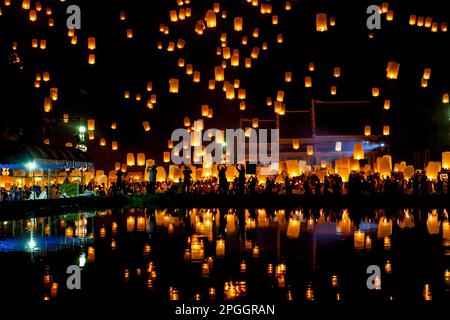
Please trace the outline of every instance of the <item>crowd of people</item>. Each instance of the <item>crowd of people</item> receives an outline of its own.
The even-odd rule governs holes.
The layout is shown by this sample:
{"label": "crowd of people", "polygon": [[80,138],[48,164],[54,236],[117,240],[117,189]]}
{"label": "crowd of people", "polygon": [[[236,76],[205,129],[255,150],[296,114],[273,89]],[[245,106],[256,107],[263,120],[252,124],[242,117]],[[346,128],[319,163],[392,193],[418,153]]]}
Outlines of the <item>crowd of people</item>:
{"label": "crowd of people", "polygon": [[[321,178],[314,172],[303,173],[299,176],[291,177],[285,171],[278,177],[268,177],[263,181],[259,181],[256,175],[247,175],[245,166],[241,165],[236,166],[238,174],[232,182],[228,181],[226,175],[227,167],[223,165],[218,165],[218,176],[195,180],[191,178],[192,171],[187,165],[183,170],[183,177],[175,181],[160,182],[156,181],[156,167],[148,168],[149,182],[133,181],[125,181],[120,170],[117,176],[117,181],[107,186],[105,184],[97,185],[92,181],[84,185],[80,184],[78,194],[85,194],[102,197],[109,196],[115,196],[119,194],[132,195],[159,194],[165,193],[170,194],[188,194],[203,195],[212,194],[235,195],[278,194],[329,195],[331,194],[370,195],[384,194],[397,195],[405,194],[418,196],[434,194],[441,195],[446,194],[450,195],[450,184],[445,173],[439,173],[436,180],[429,180],[424,172],[417,171],[410,179],[406,179],[401,172],[392,172],[390,176],[384,178],[378,173],[372,173],[366,174],[362,171],[355,171],[350,174],[347,182],[343,181],[342,177],[337,174],[331,174]],[[0,188],[0,201],[12,201],[68,197],[61,191],[59,186],[55,184],[49,187],[31,186],[21,187],[13,186],[8,190]]]}

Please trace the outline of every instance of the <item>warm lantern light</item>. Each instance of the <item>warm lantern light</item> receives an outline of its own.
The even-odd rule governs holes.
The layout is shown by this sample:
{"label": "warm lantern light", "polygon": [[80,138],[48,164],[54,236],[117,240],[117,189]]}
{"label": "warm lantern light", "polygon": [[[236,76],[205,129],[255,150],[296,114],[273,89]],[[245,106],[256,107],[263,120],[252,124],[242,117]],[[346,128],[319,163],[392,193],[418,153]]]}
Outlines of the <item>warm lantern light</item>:
{"label": "warm lantern light", "polygon": [[246,109],[246,105],[245,101],[242,101],[240,104],[240,109],[241,111],[245,111]]}
{"label": "warm lantern light", "polygon": [[340,67],[335,67],[333,73],[333,74],[335,78],[339,78],[341,74],[341,72]]}
{"label": "warm lantern light", "polygon": [[447,93],[445,93],[442,98],[442,103],[448,104],[449,102],[449,94]]}
{"label": "warm lantern light", "polygon": [[448,152],[442,152],[442,168],[446,169],[450,169],[450,152],[446,151]]}
{"label": "warm lantern light", "polygon": [[252,121],[252,127],[254,128],[258,128],[259,126],[259,122],[258,118],[253,118]]}
{"label": "warm lantern light", "polygon": [[292,72],[288,71],[286,72],[285,73],[285,82],[288,83],[292,82]]}
{"label": "warm lantern light", "polygon": [[50,88],[50,97],[52,100],[53,101],[57,101],[58,99],[58,88]]}
{"label": "warm lantern light", "polygon": [[308,77],[305,77],[305,87],[307,88],[311,88],[312,86],[312,78],[310,76],[306,76]]}
{"label": "warm lantern light", "polygon": [[234,30],[237,31],[242,31],[243,29],[243,18],[241,17],[235,17],[234,20]]}
{"label": "warm lantern light", "polygon": [[387,136],[390,135],[390,127],[388,126],[383,126],[383,135]]}
{"label": "warm lantern light", "polygon": [[307,148],[307,155],[309,156],[313,156],[314,154],[314,146],[312,145],[308,145]]}
{"label": "warm lantern light", "polygon": [[105,138],[101,138],[99,144],[102,148],[103,147],[106,146],[106,142]]}
{"label": "warm lantern light", "polygon": [[145,160],[145,154],[143,153],[138,153],[137,156],[137,166],[145,166],[146,160],[145,162],[146,158]]}
{"label": "warm lantern light", "polygon": [[94,131],[95,129],[95,120],[93,119],[88,119],[87,123],[88,125],[88,131]]}
{"label": "warm lantern light", "polygon": [[215,28],[216,26],[216,15],[215,11],[211,10],[208,10],[206,13],[205,18],[207,25],[208,28]]}
{"label": "warm lantern light", "polygon": [[397,79],[400,65],[399,63],[392,61],[391,60],[388,64],[387,69],[387,78],[390,79]]}
{"label": "warm lantern light", "polygon": [[409,22],[410,25],[415,25],[416,23],[416,15],[410,15]]}
{"label": "warm lantern light", "polygon": [[131,29],[127,29],[126,31],[126,35],[128,39],[134,38],[133,37],[133,30]]}
{"label": "warm lantern light", "polygon": [[114,121],[111,125],[111,129],[114,130],[118,129],[117,128],[117,123],[115,122]]}
{"label": "warm lantern light", "polygon": [[199,71],[195,71],[194,73],[193,80],[194,83],[199,83],[200,81],[200,73]]}
{"label": "warm lantern light", "polygon": [[421,80],[421,87],[424,88],[428,87],[428,80],[423,78]]}
{"label": "warm lantern light", "polygon": [[320,32],[324,32],[328,30],[328,23],[327,14],[323,13],[318,13],[316,16],[316,31]]}
{"label": "warm lantern light", "polygon": [[163,162],[165,163],[169,163],[170,161],[170,156],[171,158],[170,152],[164,152],[163,155]]}
{"label": "warm lantern light", "polygon": [[447,22],[441,22],[440,26],[441,32],[447,32]]}
{"label": "warm lantern light", "polygon": [[40,48],[41,50],[45,50],[47,48],[47,44],[46,40],[40,40]]}
{"label": "warm lantern light", "polygon": [[96,48],[96,39],[93,37],[89,37],[88,40],[88,49],[91,50],[95,50]]}
{"label": "warm lantern light", "polygon": [[425,68],[424,71],[423,75],[423,79],[429,80],[431,76],[431,68]]}
{"label": "warm lantern light", "polygon": [[114,151],[118,150],[118,145],[117,141],[112,141],[112,150]]}
{"label": "warm lantern light", "polygon": [[393,10],[388,10],[386,14],[386,20],[389,21],[393,21],[394,15],[394,14]]}
{"label": "warm lantern light", "polygon": [[44,111],[47,113],[51,112],[52,108],[52,101],[50,97],[46,97],[44,100]]}
{"label": "warm lantern light", "polygon": [[364,148],[362,143],[355,143],[354,146],[354,154],[353,156],[355,160],[359,160],[364,159]]}
{"label": "warm lantern light", "polygon": [[29,15],[29,19],[31,22],[35,22],[37,19],[37,14],[35,10],[30,10]]}
{"label": "warm lantern light", "polygon": [[169,80],[169,92],[172,93],[178,93],[179,91],[179,80],[173,78]]}
{"label": "warm lantern light", "polygon": [[144,121],[142,124],[145,132],[147,132],[151,130],[151,129],[150,125],[148,121]]}
{"label": "warm lantern light", "polygon": [[379,88],[374,87],[373,89],[372,87],[372,96],[374,97],[378,97],[380,93],[380,92]]}
{"label": "warm lantern light", "polygon": [[260,49],[258,47],[254,47],[252,50],[251,54],[251,58],[254,59],[258,59]]}
{"label": "warm lantern light", "polygon": [[42,80],[45,82],[51,81],[50,80],[50,76],[49,72],[44,72],[42,76]]}
{"label": "warm lantern light", "polygon": [[63,117],[63,121],[64,123],[68,123],[69,121],[69,114],[64,114]]}
{"label": "warm lantern light", "polygon": [[331,93],[330,91],[331,95],[336,95],[337,93],[337,87],[336,86],[332,86],[331,89]]}
{"label": "warm lantern light", "polygon": [[293,139],[292,142],[292,147],[294,150],[298,150],[300,147],[300,139]]}
{"label": "warm lantern light", "polygon": [[94,65],[96,61],[95,56],[95,54],[91,54],[89,55],[89,59],[88,61],[90,65]]}
{"label": "warm lantern light", "polygon": [[315,66],[313,62],[310,62],[308,66],[308,70],[311,72],[313,72],[315,70]]}
{"label": "warm lantern light", "polygon": [[342,142],[338,141],[337,141],[335,145],[335,151],[337,152],[341,152],[342,150]]}
{"label": "warm lantern light", "polygon": [[389,110],[391,105],[391,101],[390,100],[386,100],[384,101],[384,105],[383,107],[385,110]]}
{"label": "warm lantern light", "polygon": [[370,136],[371,134],[371,126],[365,126],[364,129],[364,135],[366,136]]}

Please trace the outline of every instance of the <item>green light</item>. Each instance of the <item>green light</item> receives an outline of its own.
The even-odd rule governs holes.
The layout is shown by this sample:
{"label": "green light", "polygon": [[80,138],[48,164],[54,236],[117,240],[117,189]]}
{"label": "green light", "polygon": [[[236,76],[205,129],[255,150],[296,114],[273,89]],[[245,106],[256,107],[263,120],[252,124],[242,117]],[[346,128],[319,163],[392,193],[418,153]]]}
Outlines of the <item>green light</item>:
{"label": "green light", "polygon": [[84,133],[86,132],[86,128],[84,126],[80,126],[79,128],[79,132],[83,134]]}

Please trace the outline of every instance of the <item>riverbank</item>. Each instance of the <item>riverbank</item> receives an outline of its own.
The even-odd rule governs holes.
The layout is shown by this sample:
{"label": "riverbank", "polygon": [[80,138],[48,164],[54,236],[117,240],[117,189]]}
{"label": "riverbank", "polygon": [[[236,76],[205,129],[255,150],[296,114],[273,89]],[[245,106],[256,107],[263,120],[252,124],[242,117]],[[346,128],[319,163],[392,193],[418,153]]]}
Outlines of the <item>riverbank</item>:
{"label": "riverbank", "polygon": [[0,202],[0,221],[11,220],[20,218],[37,217],[64,214],[82,210],[91,210],[109,208],[120,208],[129,204],[130,200],[124,196],[120,195],[116,197],[77,197],[71,198],[49,199],[22,201]]}

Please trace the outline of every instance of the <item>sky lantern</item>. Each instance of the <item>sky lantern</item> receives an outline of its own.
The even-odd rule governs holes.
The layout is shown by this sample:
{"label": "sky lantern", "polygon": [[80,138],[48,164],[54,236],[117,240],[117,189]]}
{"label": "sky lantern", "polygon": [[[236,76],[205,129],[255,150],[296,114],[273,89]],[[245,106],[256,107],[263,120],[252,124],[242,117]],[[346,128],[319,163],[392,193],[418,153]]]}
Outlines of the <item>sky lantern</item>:
{"label": "sky lantern", "polygon": [[183,121],[185,127],[189,127],[191,124],[190,119],[189,117],[185,117]]}
{"label": "sky lantern", "polygon": [[272,24],[274,25],[278,25],[278,16],[277,15],[273,15],[272,18]]}
{"label": "sky lantern", "polygon": [[170,21],[172,22],[176,22],[178,21],[178,17],[177,12],[176,10],[171,10],[169,13],[170,17]]}
{"label": "sky lantern", "polygon": [[150,97],[150,101],[153,105],[154,104],[157,102],[157,98],[156,94],[152,94]]}
{"label": "sky lantern", "polygon": [[442,102],[446,104],[450,103],[449,102],[449,94],[447,93],[445,93],[442,98]]}
{"label": "sky lantern", "polygon": [[88,139],[90,140],[94,140],[95,138],[95,136],[94,131],[88,131]]}
{"label": "sky lantern", "polygon": [[292,142],[292,147],[294,150],[298,150],[300,147],[300,139],[293,139]]}
{"label": "sky lantern", "polygon": [[393,21],[394,15],[394,14],[393,10],[388,10],[386,14],[386,21]]}
{"label": "sky lantern", "polygon": [[147,85],[147,92],[151,92],[153,89],[153,83],[152,82],[148,82]]}
{"label": "sky lantern", "polygon": [[47,44],[46,40],[40,40],[40,49],[42,50],[46,50],[47,46]]}
{"label": "sky lantern", "polygon": [[29,19],[31,22],[35,22],[37,19],[37,15],[36,10],[30,10],[29,15]]}
{"label": "sky lantern", "polygon": [[437,22],[433,22],[432,24],[431,31],[434,32],[438,32],[439,27],[439,23]]}
{"label": "sky lantern", "polygon": [[89,65],[94,65],[96,63],[95,54],[90,54],[89,57],[89,61],[88,59]]}
{"label": "sky lantern", "polygon": [[184,8],[180,8],[178,15],[178,19],[181,20],[185,20],[186,18],[186,10]]}
{"label": "sky lantern", "polygon": [[355,143],[354,146],[354,156],[353,156],[355,160],[360,160],[364,159],[364,151],[363,144],[361,143]]}
{"label": "sky lantern", "polygon": [[284,8],[286,11],[290,11],[292,8],[291,2],[290,1],[286,1],[285,4]]}
{"label": "sky lantern", "polygon": [[163,155],[163,162],[165,163],[169,163],[170,161],[170,152],[164,152]]}
{"label": "sky lantern", "polygon": [[235,90],[234,86],[228,83],[225,88],[226,92],[226,99],[231,100],[235,99]]}
{"label": "sky lantern", "polygon": [[57,101],[58,99],[58,88],[50,88],[50,96],[52,100],[53,101]]}
{"label": "sky lantern", "polygon": [[431,17],[427,17],[425,20],[425,24],[423,25],[427,28],[430,28],[432,25],[432,19]]}
{"label": "sky lantern", "polygon": [[185,60],[183,58],[179,58],[178,61],[178,67],[183,68],[185,65]]}
{"label": "sky lantern", "polygon": [[188,7],[188,8],[185,9],[187,19],[189,17],[191,17],[192,9]]}
{"label": "sky lantern", "polygon": [[242,88],[238,90],[238,99],[241,100],[245,100],[246,98],[246,90]]}
{"label": "sky lantern", "polygon": [[127,171],[127,164],[125,163],[121,165],[121,169],[120,170],[124,173],[128,172]]}
{"label": "sky lantern", "polygon": [[260,29],[259,28],[255,28],[252,34],[252,35],[254,38],[258,38],[259,36]]}
{"label": "sky lantern", "polygon": [[64,123],[68,123],[69,121],[69,114],[63,114],[63,121]]}
{"label": "sky lantern", "polygon": [[240,102],[239,108],[240,106],[240,111],[245,111],[246,109],[246,105],[245,101],[241,101],[243,102]]}
{"label": "sky lantern", "polygon": [[218,66],[214,68],[215,76],[215,81],[219,82],[224,81],[225,76],[224,73],[224,68],[222,66]]}
{"label": "sky lantern", "polygon": [[78,38],[75,34],[71,39],[71,43],[72,45],[76,45],[78,42]]}
{"label": "sky lantern", "polygon": [[117,141],[112,141],[112,149],[113,151],[117,151],[118,149],[118,145]]}
{"label": "sky lantern", "polygon": [[145,153],[138,153],[137,156],[137,166],[145,166],[146,161],[144,160],[146,160]]}
{"label": "sky lantern", "polygon": [[220,11],[220,3],[215,3],[214,2],[213,7],[215,13],[219,13]]}
{"label": "sky lantern", "polygon": [[184,39],[179,39],[177,42],[177,48],[181,50],[182,49],[184,48],[185,44],[186,43]]}
{"label": "sky lantern", "polygon": [[175,43],[173,42],[169,42],[167,47],[167,51],[169,52],[173,52],[175,49]]}
{"label": "sky lantern", "polygon": [[387,67],[387,78],[390,79],[397,79],[399,71],[400,65],[400,64],[394,61],[389,61]]}
{"label": "sky lantern", "polygon": [[423,79],[429,80],[431,76],[431,68],[425,68],[424,71],[423,75]]}
{"label": "sky lantern", "polygon": [[440,27],[441,32],[447,32],[447,22],[441,22]]}
{"label": "sky lantern", "polygon": [[172,93],[178,93],[179,91],[179,80],[173,78],[169,80],[169,92]]}
{"label": "sky lantern", "polygon": [[280,32],[277,36],[277,43],[281,44],[282,42],[283,44],[283,36]]}
{"label": "sky lantern", "polygon": [[424,78],[422,78],[421,81],[421,87],[424,88],[428,87],[428,80]]}
{"label": "sky lantern", "polygon": [[285,73],[285,82],[287,83],[291,83],[292,81],[292,72],[288,71],[286,72]]}
{"label": "sky lantern", "polygon": [[314,154],[314,146],[312,145],[308,145],[307,148],[307,155],[309,156],[313,156]]}
{"label": "sky lantern", "polygon": [[193,81],[195,83],[199,83],[200,81],[200,71],[196,71],[194,72]]}
{"label": "sky lantern", "polygon": [[209,90],[215,90],[215,80],[209,80],[208,87]]}
{"label": "sky lantern", "polygon": [[209,108],[207,118],[211,119],[212,117],[213,119],[213,108]]}
{"label": "sky lantern", "polygon": [[423,16],[419,16],[417,19],[417,26],[419,27],[423,27],[424,25],[424,18]]}
{"label": "sky lantern", "polygon": [[241,44],[245,46],[246,45],[248,44],[248,37],[247,36],[243,36],[242,39]]}
{"label": "sky lantern", "polygon": [[96,48],[96,38],[94,37],[89,37],[88,40],[88,49],[91,50],[95,50]]}
{"label": "sky lantern", "polygon": [[387,99],[387,100],[384,101],[384,106],[382,107],[386,110],[389,110],[391,105],[391,101]]}
{"label": "sky lantern", "polygon": [[216,15],[215,11],[211,10],[208,10],[206,13],[205,18],[207,25],[208,28],[215,28],[216,26]]}
{"label": "sky lantern", "polygon": [[257,118],[253,118],[252,121],[252,128],[257,129],[259,126],[259,119]]}
{"label": "sky lantern", "polygon": [[252,64],[251,63],[251,58],[245,58],[245,68],[251,68]]}
{"label": "sky lantern", "polygon": [[251,54],[251,58],[253,59],[257,59],[258,58],[260,49],[258,47],[254,47],[252,50]]}
{"label": "sky lantern", "polygon": [[284,97],[285,95],[284,91],[280,90],[277,92],[277,96],[276,100],[279,102],[283,102],[284,101]]}
{"label": "sky lantern", "polygon": [[229,47],[225,47],[222,49],[222,53],[223,59],[226,59],[227,60],[231,58],[231,49]]}
{"label": "sky lantern", "polygon": [[242,31],[243,29],[243,18],[241,17],[235,17],[234,20],[234,30],[237,31]]}
{"label": "sky lantern", "polygon": [[201,108],[201,113],[203,117],[207,117],[209,113],[209,106],[207,105],[202,105]]}
{"label": "sky lantern", "polygon": [[186,67],[186,74],[188,75],[192,75],[193,73],[193,65],[191,64],[187,64]]}
{"label": "sky lantern", "polygon": [[331,86],[331,92],[330,90],[331,95],[336,95],[337,93],[337,87],[335,86]]}
{"label": "sky lantern", "polygon": [[324,32],[328,30],[328,23],[327,14],[325,13],[318,13],[316,16],[316,31],[319,32]]}
{"label": "sky lantern", "polygon": [[47,113],[51,112],[52,108],[52,101],[50,97],[45,97],[44,100],[44,111]]}
{"label": "sky lantern", "polygon": [[381,5],[380,11],[382,12],[380,13],[386,14],[388,12],[389,8],[389,3],[385,2]]}
{"label": "sky lantern", "polygon": [[442,168],[446,169],[450,169],[450,152],[446,151],[448,152],[442,152]]}
{"label": "sky lantern", "polygon": [[38,39],[32,39],[32,48],[38,48]]}
{"label": "sky lantern", "polygon": [[238,67],[239,65],[239,55],[234,53],[232,57],[231,58],[231,66]]}
{"label": "sky lantern", "polygon": [[342,143],[341,141],[337,141],[335,144],[335,151],[337,152],[341,152],[342,150]]}
{"label": "sky lantern", "polygon": [[112,122],[111,127],[112,130],[116,130],[117,128],[117,123],[116,122]]}
{"label": "sky lantern", "polygon": [[127,162],[126,160],[127,166],[131,166],[130,167],[135,165],[135,158],[133,153],[128,153],[126,159],[127,157]]}
{"label": "sky lantern", "polygon": [[126,19],[126,13],[125,11],[121,11],[120,14],[119,18],[121,21],[125,21]]}
{"label": "sky lantern", "polygon": [[102,147],[106,146],[106,142],[105,138],[101,138],[99,142],[99,145]]}
{"label": "sky lantern", "polygon": [[141,93],[136,93],[135,98],[136,101],[141,101],[142,97]]}
{"label": "sky lantern", "polygon": [[75,29],[73,28],[69,28],[68,31],[68,37],[73,37],[75,34]]}
{"label": "sky lantern", "polygon": [[341,74],[341,70],[340,67],[335,67],[333,73],[333,74],[335,78],[339,78]]}
{"label": "sky lantern", "polygon": [[41,84],[41,82],[39,81],[35,81],[34,84],[35,88],[40,88]]}
{"label": "sky lantern", "polygon": [[126,35],[128,39],[132,39],[133,37],[133,31],[131,28],[126,30]]}
{"label": "sky lantern", "polygon": [[379,88],[374,87],[373,89],[372,87],[372,96],[374,97],[378,97],[380,93],[380,92]]}
{"label": "sky lantern", "polygon": [[413,26],[414,25],[415,25],[417,20],[416,15],[410,15],[409,20],[409,25]]}
{"label": "sky lantern", "polygon": [[365,126],[364,129],[364,135],[366,136],[370,136],[371,134],[371,126]]}
{"label": "sky lantern", "polygon": [[272,98],[271,97],[267,97],[266,101],[266,105],[268,106],[272,106],[273,102],[272,103]]}
{"label": "sky lantern", "polygon": [[330,27],[334,27],[336,25],[336,21],[334,17],[330,17],[329,19],[329,23]]}
{"label": "sky lantern", "polygon": [[148,121],[144,121],[142,124],[145,132],[147,132],[151,130],[151,129],[150,125]]}
{"label": "sky lantern", "polygon": [[313,72],[315,70],[315,66],[313,62],[310,62],[308,66],[308,70],[311,72]]}
{"label": "sky lantern", "polygon": [[390,135],[390,127],[388,125],[384,125],[386,126],[383,126],[383,135],[387,136]]}
{"label": "sky lantern", "polygon": [[30,10],[30,0],[23,0],[22,3],[22,9],[26,10]]}
{"label": "sky lantern", "polygon": [[306,76],[308,77],[305,77],[305,88],[311,88],[312,86],[312,78],[310,76]]}
{"label": "sky lantern", "polygon": [[95,120],[93,119],[88,119],[87,124],[88,127],[88,131],[94,131],[95,129]]}

